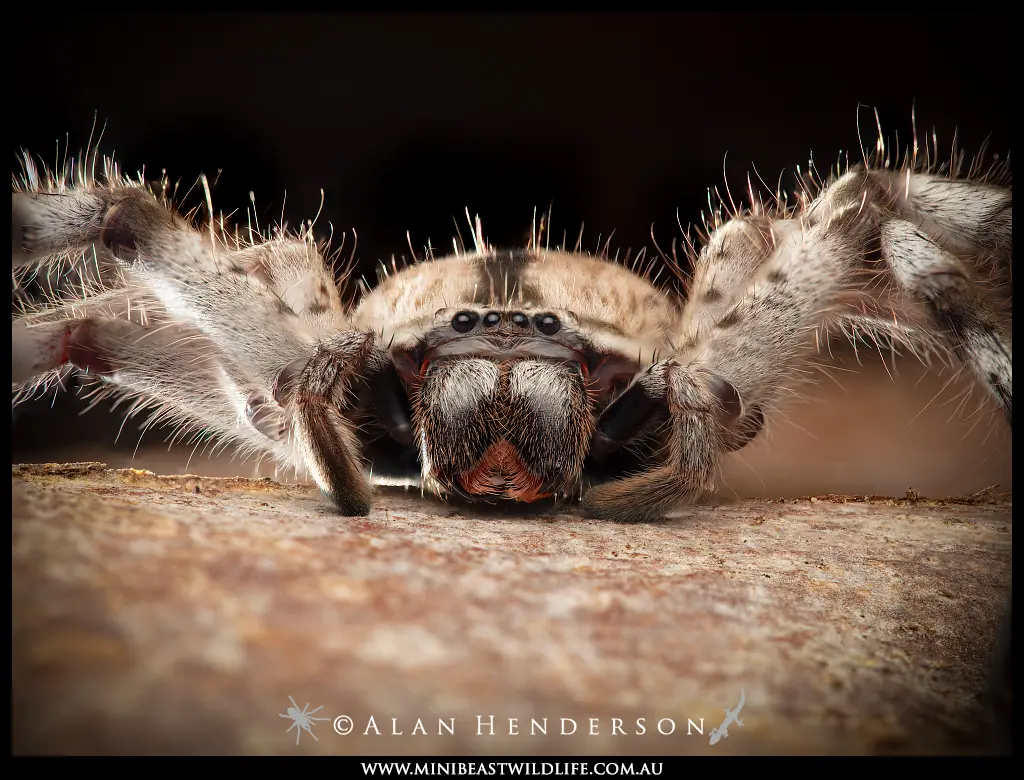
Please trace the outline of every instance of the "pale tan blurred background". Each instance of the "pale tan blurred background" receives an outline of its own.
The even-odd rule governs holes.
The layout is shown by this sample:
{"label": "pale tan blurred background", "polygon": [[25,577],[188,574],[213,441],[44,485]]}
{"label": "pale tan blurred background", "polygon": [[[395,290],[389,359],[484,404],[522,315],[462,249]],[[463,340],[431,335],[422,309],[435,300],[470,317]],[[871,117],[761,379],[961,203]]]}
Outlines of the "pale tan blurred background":
{"label": "pale tan blurred background", "polygon": [[895,366],[860,347],[861,367],[851,350],[845,350],[830,373],[835,380],[821,376],[818,385],[805,391],[803,400],[773,419],[769,431],[729,459],[725,471],[728,487],[743,496],[811,495],[825,493],[864,494],[904,496],[910,489],[925,497],[961,496],[995,486],[995,493],[1012,489],[1012,455],[1011,436],[1002,413],[966,373],[939,367],[928,368],[911,359],[898,360]]}

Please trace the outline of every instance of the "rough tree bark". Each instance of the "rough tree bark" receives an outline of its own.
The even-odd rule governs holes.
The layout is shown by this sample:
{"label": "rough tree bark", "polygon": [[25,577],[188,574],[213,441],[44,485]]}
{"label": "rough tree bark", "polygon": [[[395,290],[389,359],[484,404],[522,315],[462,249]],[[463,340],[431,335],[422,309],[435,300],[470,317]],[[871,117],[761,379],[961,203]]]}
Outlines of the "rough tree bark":
{"label": "rough tree bark", "polygon": [[[519,514],[476,506],[446,506],[399,491],[380,491],[371,517],[337,517],[313,489],[261,480],[171,477],[84,463],[12,467],[13,750],[24,753],[665,754],[931,752],[977,749],[989,728],[981,695],[993,642],[1008,597],[1012,542],[1010,497],[987,494],[951,501],[828,496],[695,507],[659,524],[630,526],[587,521],[571,510],[541,507]],[[290,696],[325,717],[296,743],[285,714]],[[743,726],[712,747],[708,738],[743,688]],[[354,733],[340,737],[331,724],[339,714],[353,718]],[[494,714],[495,736],[477,735],[477,718]],[[548,735],[530,735],[531,719],[548,719]],[[560,736],[562,717],[576,720],[576,734]],[[455,733],[438,735],[438,719],[454,719]],[[657,733],[662,718],[674,720],[675,734]],[[381,735],[364,734],[371,714]],[[612,734],[613,718],[620,718],[626,735]],[[645,718],[647,734],[637,736],[636,718]],[[510,736],[508,718],[518,718],[518,734]],[[412,734],[419,717],[428,735]],[[703,718],[703,734],[687,727]]]}

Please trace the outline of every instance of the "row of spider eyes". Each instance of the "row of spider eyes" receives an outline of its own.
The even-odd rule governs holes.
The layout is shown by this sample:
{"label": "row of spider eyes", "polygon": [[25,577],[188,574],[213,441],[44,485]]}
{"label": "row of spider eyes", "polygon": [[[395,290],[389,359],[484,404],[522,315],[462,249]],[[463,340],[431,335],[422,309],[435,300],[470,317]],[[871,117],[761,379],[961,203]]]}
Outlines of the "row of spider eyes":
{"label": "row of spider eyes", "polygon": [[[474,329],[482,317],[476,312],[468,310],[457,312],[451,322],[452,328],[459,333],[466,333]],[[561,323],[558,317],[551,313],[535,314],[532,321],[538,331],[545,335],[553,335],[561,329]],[[524,329],[529,327],[530,317],[522,312],[514,312],[509,315],[510,321],[516,326]],[[484,327],[494,327],[501,321],[502,316],[499,312],[491,311],[483,316]]]}

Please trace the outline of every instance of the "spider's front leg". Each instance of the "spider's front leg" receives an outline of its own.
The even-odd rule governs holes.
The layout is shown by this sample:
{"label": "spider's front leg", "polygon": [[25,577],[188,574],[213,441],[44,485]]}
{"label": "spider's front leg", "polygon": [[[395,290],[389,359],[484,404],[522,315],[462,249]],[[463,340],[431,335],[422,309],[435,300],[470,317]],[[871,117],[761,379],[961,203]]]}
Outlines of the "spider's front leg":
{"label": "spider's front leg", "polygon": [[585,513],[594,518],[629,522],[658,519],[682,502],[692,501],[711,488],[721,453],[741,446],[744,439],[753,438],[760,424],[757,411],[749,412],[746,424],[740,425],[742,404],[734,387],[717,375],[704,370],[695,370],[669,358],[652,365],[600,416],[590,454],[599,462],[615,458],[619,450],[630,442],[633,434],[646,418],[663,412],[668,420],[660,432],[664,445],[659,454],[663,465],[590,488],[583,496]]}
{"label": "spider's front leg", "polygon": [[[658,467],[593,488],[584,496],[584,508],[595,517],[630,521],[655,519],[713,489],[722,454],[740,448],[757,435],[778,382],[801,351],[808,328],[814,328],[852,271],[830,245],[841,233],[836,223],[807,230],[796,221],[733,220],[714,233],[698,259],[694,283],[683,315],[676,355],[653,364],[605,411],[598,423],[595,441],[601,453],[611,453],[628,442],[636,410],[665,408],[668,421],[661,435],[664,443]],[[854,230],[851,241],[863,241],[861,219],[847,213],[847,230]]]}
{"label": "spider's front leg", "polygon": [[[13,196],[12,217],[16,262],[25,257],[38,258],[96,245],[124,262],[129,286],[136,286],[157,302],[167,323],[195,333],[207,347],[203,357],[217,364],[198,375],[197,382],[216,382],[217,405],[207,407],[218,418],[212,428],[230,436],[239,416],[252,430],[268,438],[267,450],[285,450],[307,468],[344,515],[364,515],[370,510],[370,493],[349,413],[383,382],[386,392],[389,360],[374,333],[352,331],[333,281],[313,243],[297,239],[275,239],[233,252],[210,234],[200,232],[141,188],[129,186],[93,186],[58,192],[17,192]],[[143,396],[156,394],[190,420],[199,417],[193,401],[199,389],[181,377],[168,376],[170,362],[148,351],[142,336],[112,336],[125,325],[88,313],[68,327],[44,328],[29,346],[46,357],[33,370],[53,369],[52,363],[87,354],[87,369],[101,368],[112,383],[129,376],[130,391]],[[176,350],[194,347],[196,336],[149,341],[150,348]],[[66,338],[72,333],[75,350],[70,351],[39,340]],[[401,410],[392,432],[402,435]],[[241,411],[225,420],[227,408]]]}
{"label": "spider's front leg", "polygon": [[[274,401],[293,414],[292,431],[305,465],[321,488],[334,501],[342,515],[357,516],[369,514],[371,504],[369,483],[362,470],[359,442],[348,415],[358,401],[361,386],[379,387],[379,378],[387,376],[390,365],[389,357],[373,333],[348,331],[319,345],[310,360],[300,359],[284,368],[275,384]],[[398,424],[411,431],[411,424],[404,420]],[[289,377],[291,370],[299,373]]]}
{"label": "spider's front leg", "polygon": [[662,465],[594,488],[583,498],[586,509],[596,517],[630,520],[653,519],[710,488],[723,453],[741,447],[755,435],[784,388],[793,384],[814,344],[811,334],[827,323],[854,316],[899,342],[921,327],[945,343],[1012,420],[1012,354],[1010,337],[978,279],[1010,266],[1011,196],[1006,188],[921,174],[855,170],[834,182],[797,219],[736,218],[714,233],[698,259],[691,295],[682,319],[677,355],[653,365],[601,416],[593,446],[603,458],[628,442],[637,420],[660,406],[668,411]]}

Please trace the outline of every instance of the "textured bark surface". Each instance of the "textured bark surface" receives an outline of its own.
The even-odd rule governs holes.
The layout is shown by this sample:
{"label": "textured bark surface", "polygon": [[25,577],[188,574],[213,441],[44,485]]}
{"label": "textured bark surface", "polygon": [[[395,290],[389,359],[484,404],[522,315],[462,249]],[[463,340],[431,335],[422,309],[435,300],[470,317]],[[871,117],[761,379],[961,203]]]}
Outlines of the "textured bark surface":
{"label": "textured bark surface", "polygon": [[[986,721],[980,693],[1009,588],[1012,544],[1010,496],[986,494],[958,501],[825,497],[695,507],[659,524],[628,526],[584,520],[574,511],[542,506],[515,514],[477,506],[446,506],[400,491],[380,491],[370,518],[339,518],[312,488],[264,480],[170,477],[88,463],[12,467],[13,751],[75,753],[660,754],[929,752],[969,748]],[[287,731],[289,698],[321,709],[311,735]],[[744,689],[743,723],[713,747],[708,738]],[[331,722],[342,714],[354,720],[352,734],[337,735]],[[477,735],[477,716],[492,716],[496,735]],[[576,734],[561,737],[560,717],[577,721]],[[548,735],[530,734],[531,719],[546,719]],[[663,717],[677,724],[672,736],[657,733]],[[612,735],[613,718],[620,718],[626,735]],[[637,736],[636,718],[645,718],[647,734]],[[509,735],[508,718],[518,718],[518,735]],[[438,718],[455,726],[438,737]],[[380,732],[364,735],[371,714]],[[704,735],[687,728],[702,718]],[[427,734],[412,734],[419,717]]]}

